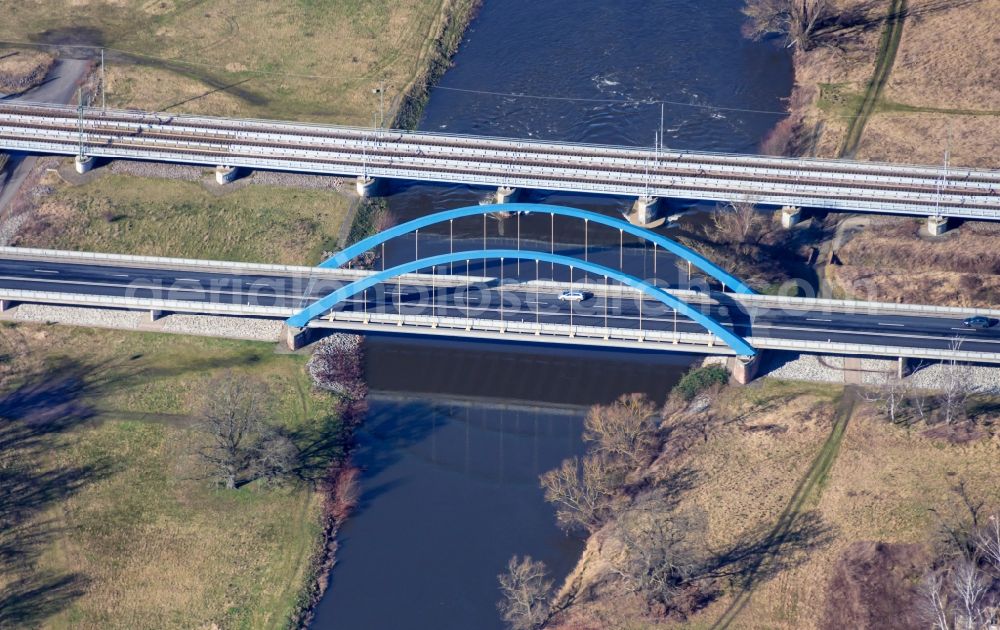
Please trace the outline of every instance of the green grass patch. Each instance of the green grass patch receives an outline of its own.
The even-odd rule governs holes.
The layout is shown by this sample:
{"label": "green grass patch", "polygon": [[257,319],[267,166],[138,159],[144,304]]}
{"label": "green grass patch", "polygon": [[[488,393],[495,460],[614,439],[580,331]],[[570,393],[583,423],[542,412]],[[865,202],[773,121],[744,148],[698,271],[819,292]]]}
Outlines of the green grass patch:
{"label": "green grass patch", "polygon": [[[167,628],[279,628],[287,625],[311,576],[311,562],[321,535],[321,498],[311,483],[302,479],[274,488],[256,482],[230,492],[208,482],[197,453],[202,437],[192,429],[208,381],[225,370],[240,378],[259,378],[267,384],[269,421],[285,428],[302,448],[314,448],[310,465],[321,471],[340,450],[330,439],[340,435],[331,397],[312,389],[301,356],[275,354],[271,344],[33,325],[0,328],[5,348],[19,348],[32,341],[32,353],[11,353],[3,364],[3,412],[1,464],[17,461],[19,485],[5,495],[0,520],[17,512],[26,524],[13,534],[27,549],[27,564],[7,557],[0,561],[0,592],[23,590],[13,626]],[[39,589],[22,588],[38,582]]]}
{"label": "green grass patch", "polygon": [[336,192],[259,186],[246,187],[220,195],[213,194],[196,182],[140,178],[120,175],[107,175],[80,186],[61,187],[53,200],[41,208],[36,224],[22,233],[21,244],[62,249],[289,264],[315,264],[336,239],[347,212],[349,200]]}

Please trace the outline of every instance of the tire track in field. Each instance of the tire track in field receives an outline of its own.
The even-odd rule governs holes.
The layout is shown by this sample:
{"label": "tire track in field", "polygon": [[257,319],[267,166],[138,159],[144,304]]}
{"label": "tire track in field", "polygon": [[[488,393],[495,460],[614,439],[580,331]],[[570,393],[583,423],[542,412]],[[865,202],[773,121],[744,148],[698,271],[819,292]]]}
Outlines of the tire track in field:
{"label": "tire track in field", "polygon": [[786,538],[793,530],[807,502],[811,499],[819,496],[827,476],[836,458],[849,421],[852,415],[857,398],[856,388],[848,386],[844,391],[838,404],[830,434],[807,472],[796,488],[788,504],[781,514],[776,524],[765,540],[764,546],[768,551],[760,556],[750,567],[742,589],[730,605],[712,627],[713,630],[722,630],[727,629],[749,601],[757,583],[756,576],[770,557],[780,554]]}
{"label": "tire track in field", "polygon": [[874,72],[866,88],[864,96],[856,114],[851,118],[846,136],[837,157],[852,157],[856,151],[869,117],[874,110],[891,73],[902,34],[904,21],[908,8],[908,0],[891,0],[879,45]]}

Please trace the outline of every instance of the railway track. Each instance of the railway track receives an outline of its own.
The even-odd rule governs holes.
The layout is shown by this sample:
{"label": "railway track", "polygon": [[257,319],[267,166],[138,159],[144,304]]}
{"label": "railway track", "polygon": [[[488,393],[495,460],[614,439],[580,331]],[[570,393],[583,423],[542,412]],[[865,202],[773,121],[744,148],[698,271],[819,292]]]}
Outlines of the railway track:
{"label": "railway track", "polygon": [[[84,152],[99,156],[242,166],[316,172],[353,176],[363,172],[376,176],[475,184],[506,185],[629,195],[650,195],[723,201],[746,198],[762,203],[846,210],[877,211],[905,214],[938,214],[1000,220],[1000,172],[965,169],[947,171],[932,167],[698,153],[379,130],[266,121],[183,116],[128,111],[84,109],[82,119]],[[78,110],[67,106],[0,103],[0,147],[70,154],[78,150],[81,123]]]}

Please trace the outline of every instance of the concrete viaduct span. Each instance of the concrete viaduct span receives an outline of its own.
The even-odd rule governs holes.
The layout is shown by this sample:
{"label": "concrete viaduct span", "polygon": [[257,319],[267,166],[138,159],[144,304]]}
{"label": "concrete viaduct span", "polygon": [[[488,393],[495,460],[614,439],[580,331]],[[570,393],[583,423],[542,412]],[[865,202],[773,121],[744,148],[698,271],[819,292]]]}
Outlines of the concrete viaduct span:
{"label": "concrete viaduct span", "polygon": [[510,201],[520,188],[623,196],[637,199],[635,221],[644,225],[653,219],[658,198],[712,201],[747,201],[782,208],[785,226],[796,223],[803,209],[927,216],[932,233],[944,231],[948,218],[1000,220],[1000,171],[712,153],[536,141],[298,123],[98,109],[19,102],[0,102],[0,149],[38,153],[75,155],[80,172],[92,167],[95,157],[175,162],[215,166],[220,184],[235,178],[239,169],[281,170],[355,177],[360,194],[374,194],[379,179],[399,179],[496,187],[498,202]]}

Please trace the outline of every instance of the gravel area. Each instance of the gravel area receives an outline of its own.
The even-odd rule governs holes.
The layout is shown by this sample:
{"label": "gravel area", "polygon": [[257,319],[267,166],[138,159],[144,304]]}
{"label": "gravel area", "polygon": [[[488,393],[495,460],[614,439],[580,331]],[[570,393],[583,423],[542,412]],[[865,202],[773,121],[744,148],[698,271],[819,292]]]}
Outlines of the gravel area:
{"label": "gravel area", "polygon": [[167,314],[151,323],[148,312],[32,304],[19,304],[11,311],[10,318],[17,321],[50,322],[71,325],[196,335],[275,342],[282,338],[283,322],[276,320],[264,320],[236,317],[178,314]]}
{"label": "gravel area", "polygon": [[266,320],[236,317],[197,315],[168,314],[163,317],[162,331],[166,332],[275,342],[280,339],[283,329],[283,322],[276,320]]}
{"label": "gravel area", "polygon": [[18,321],[53,322],[71,325],[129,329],[136,329],[142,324],[148,321],[148,314],[142,312],[35,304],[20,304],[12,312],[11,318]]}
{"label": "gravel area", "polygon": [[[347,191],[353,188],[353,179],[333,176],[269,171],[242,171],[240,177],[233,182],[225,185],[225,189],[236,189],[251,185],[264,185],[306,189],[333,190]],[[206,174],[207,167],[164,163],[124,160],[112,160],[107,167],[112,173],[145,177],[192,181],[202,181],[217,187],[213,174]]]}
{"label": "gravel area", "polygon": [[124,160],[113,160],[107,167],[111,173],[147,177],[190,181],[199,181],[205,177],[205,168],[188,165]]}
{"label": "gravel area", "polygon": [[[836,356],[798,355],[788,353],[776,352],[769,355],[758,376],[790,380],[837,383],[845,383],[844,358]],[[962,370],[963,379],[969,381],[973,390],[980,393],[1000,394],[1000,367],[959,365],[956,369]],[[860,362],[862,384],[875,385],[885,382],[886,378],[897,373],[898,361],[890,359],[862,358]],[[929,363],[915,370],[906,380],[914,386],[923,389],[937,389],[944,378],[946,371],[953,368],[948,364]]]}
{"label": "gravel area", "polygon": [[315,175],[283,172],[265,171],[255,171],[241,180],[256,184],[307,189],[344,190],[353,189],[354,180],[350,179],[325,175]]}
{"label": "gravel area", "polygon": [[844,363],[843,357],[831,356],[803,355],[781,352],[765,354],[765,363],[761,366],[758,375],[781,379],[820,382],[843,383],[844,379],[843,369]]}

